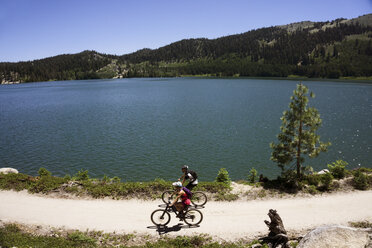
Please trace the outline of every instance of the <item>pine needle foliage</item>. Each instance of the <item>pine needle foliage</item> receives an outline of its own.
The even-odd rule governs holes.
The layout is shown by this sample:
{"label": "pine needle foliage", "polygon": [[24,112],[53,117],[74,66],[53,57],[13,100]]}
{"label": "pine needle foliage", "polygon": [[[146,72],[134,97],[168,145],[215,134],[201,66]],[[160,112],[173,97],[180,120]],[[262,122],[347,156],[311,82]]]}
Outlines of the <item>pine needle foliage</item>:
{"label": "pine needle foliage", "polygon": [[278,135],[278,143],[271,143],[272,153],[271,159],[283,170],[288,166],[292,165],[295,160],[297,176],[299,180],[302,175],[302,165],[305,161],[305,157],[313,158],[319,155],[320,152],[326,151],[330,143],[324,143],[320,141],[320,137],[316,132],[321,125],[322,121],[319,113],[317,109],[312,107],[308,107],[309,100],[308,95],[312,98],[316,97],[311,91],[310,95],[308,88],[304,85],[301,82],[293,92],[289,106],[289,110],[284,111],[281,118],[282,122],[281,131]]}

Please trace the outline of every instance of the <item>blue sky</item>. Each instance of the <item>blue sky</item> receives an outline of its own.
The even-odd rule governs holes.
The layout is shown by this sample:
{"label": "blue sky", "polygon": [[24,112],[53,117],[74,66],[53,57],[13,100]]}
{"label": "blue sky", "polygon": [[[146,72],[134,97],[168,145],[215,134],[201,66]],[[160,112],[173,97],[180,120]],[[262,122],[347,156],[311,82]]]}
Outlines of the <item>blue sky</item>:
{"label": "blue sky", "polygon": [[240,33],[259,28],[292,23],[306,20],[315,21],[324,21],[345,18],[349,19],[372,12],[372,0],[225,0],[99,0],[0,0],[0,62],[7,61],[11,62],[33,60],[68,53],[76,53],[86,50],[94,50],[104,53],[122,55],[144,48],[154,49],[182,39],[195,38],[217,38],[223,36]]}

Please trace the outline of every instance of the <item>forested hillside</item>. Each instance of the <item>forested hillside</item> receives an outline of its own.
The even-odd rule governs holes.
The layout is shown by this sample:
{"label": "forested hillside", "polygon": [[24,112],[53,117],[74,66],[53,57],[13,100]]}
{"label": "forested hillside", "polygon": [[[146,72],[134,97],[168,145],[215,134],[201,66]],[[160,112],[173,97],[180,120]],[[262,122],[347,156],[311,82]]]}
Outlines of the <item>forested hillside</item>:
{"label": "forested hillside", "polygon": [[245,33],[223,37],[216,39],[196,39],[182,40],[157,49],[143,49],[131,54],[120,56],[101,54],[94,51],[85,51],[78,54],[57,56],[49,58],[27,62],[11,63],[0,63],[0,79],[1,83],[101,78],[128,77],[167,77],[193,75],[216,76],[245,76],[278,77],[299,76],[313,78],[365,78],[372,77],[372,13],[361,17],[349,20],[343,19],[338,19],[331,22],[303,22],[280,26],[257,29]]}

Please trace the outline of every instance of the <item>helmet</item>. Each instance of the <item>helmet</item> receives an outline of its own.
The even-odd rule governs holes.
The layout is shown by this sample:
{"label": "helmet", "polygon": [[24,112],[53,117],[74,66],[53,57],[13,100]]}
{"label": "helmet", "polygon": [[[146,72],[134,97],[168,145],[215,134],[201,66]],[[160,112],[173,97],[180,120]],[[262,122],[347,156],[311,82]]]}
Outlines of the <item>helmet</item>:
{"label": "helmet", "polygon": [[188,170],[188,166],[187,165],[183,165],[182,168],[183,169],[184,169]]}
{"label": "helmet", "polygon": [[182,187],[182,183],[180,182],[175,182],[171,184],[175,187],[177,187],[181,188]]}

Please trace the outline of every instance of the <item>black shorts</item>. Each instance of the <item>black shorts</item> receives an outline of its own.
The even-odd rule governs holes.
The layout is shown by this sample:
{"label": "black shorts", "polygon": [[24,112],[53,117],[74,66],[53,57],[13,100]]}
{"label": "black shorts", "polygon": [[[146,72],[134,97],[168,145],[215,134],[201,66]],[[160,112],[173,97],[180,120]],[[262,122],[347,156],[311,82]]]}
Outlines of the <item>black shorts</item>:
{"label": "black shorts", "polygon": [[192,191],[193,188],[197,186],[197,184],[192,184],[191,182],[189,183],[185,186],[185,187],[191,191]]}

